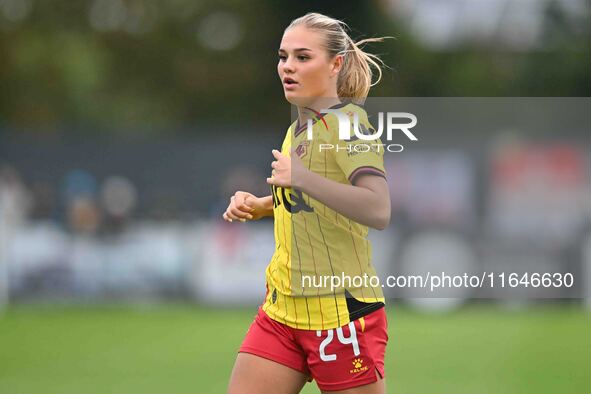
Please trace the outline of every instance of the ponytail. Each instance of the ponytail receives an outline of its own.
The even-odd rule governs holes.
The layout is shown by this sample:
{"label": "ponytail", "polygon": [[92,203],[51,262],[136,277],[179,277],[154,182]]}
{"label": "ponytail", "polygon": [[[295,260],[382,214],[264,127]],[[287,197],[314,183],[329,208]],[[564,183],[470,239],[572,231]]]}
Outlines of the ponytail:
{"label": "ponytail", "polygon": [[[337,90],[339,97],[350,97],[354,102],[364,101],[368,94],[371,87],[377,84],[381,79],[383,62],[378,56],[366,52],[362,49],[362,45],[371,42],[382,42],[385,38],[373,38],[365,39],[355,42],[347,35],[347,43],[348,49],[343,53],[344,57],[344,62],[337,81]],[[372,83],[373,73],[372,66],[377,72],[377,79]]]}

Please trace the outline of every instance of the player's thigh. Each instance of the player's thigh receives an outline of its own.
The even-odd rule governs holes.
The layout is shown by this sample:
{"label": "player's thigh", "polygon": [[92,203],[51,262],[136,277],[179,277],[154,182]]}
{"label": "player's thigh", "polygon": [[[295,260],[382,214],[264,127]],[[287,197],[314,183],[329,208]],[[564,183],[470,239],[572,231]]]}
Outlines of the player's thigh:
{"label": "player's thigh", "polygon": [[321,390],[321,394],[385,394],[386,392],[385,383],[385,379],[381,379],[378,374],[378,379],[376,382],[361,386],[353,388],[343,390],[335,391],[329,391]]}
{"label": "player's thigh", "polygon": [[300,392],[302,388],[308,380],[308,376],[299,371],[270,360],[248,353],[239,353],[236,360],[232,373],[228,389],[228,394],[256,394],[272,392],[279,394],[296,394]]}

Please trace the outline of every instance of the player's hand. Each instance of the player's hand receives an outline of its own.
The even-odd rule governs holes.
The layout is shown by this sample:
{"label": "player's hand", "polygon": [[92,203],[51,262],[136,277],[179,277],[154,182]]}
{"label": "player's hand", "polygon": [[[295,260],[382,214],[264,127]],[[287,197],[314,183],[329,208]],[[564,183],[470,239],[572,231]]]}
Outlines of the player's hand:
{"label": "player's hand", "polygon": [[229,206],[223,215],[223,219],[229,222],[236,220],[244,222],[248,220],[257,220],[263,217],[267,213],[268,209],[265,205],[262,199],[257,197],[250,193],[242,191],[238,191],[231,197]]}
{"label": "player's hand", "polygon": [[266,179],[268,184],[286,188],[296,187],[294,180],[300,180],[305,170],[303,164],[293,148],[291,151],[291,157],[283,154],[277,150],[273,150],[272,153],[276,160],[271,163],[272,170],[271,177]]}

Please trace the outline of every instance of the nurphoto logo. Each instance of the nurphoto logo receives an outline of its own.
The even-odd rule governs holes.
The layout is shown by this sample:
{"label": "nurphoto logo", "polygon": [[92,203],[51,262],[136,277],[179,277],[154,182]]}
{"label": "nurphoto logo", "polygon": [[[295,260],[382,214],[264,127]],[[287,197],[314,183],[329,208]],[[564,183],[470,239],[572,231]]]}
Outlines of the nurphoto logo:
{"label": "nurphoto logo", "polygon": [[[337,117],[339,124],[339,140],[351,142],[360,140],[370,142],[375,141],[383,135],[385,128],[386,134],[386,141],[391,142],[393,138],[394,131],[401,131],[410,141],[417,141],[418,139],[410,130],[417,125],[417,118],[414,114],[406,112],[378,112],[378,127],[377,131],[372,128],[368,129],[362,124],[359,123],[359,117],[357,113],[353,113],[353,125],[350,121],[349,116],[338,109],[322,109],[319,114],[333,114]],[[331,144],[320,144],[319,151],[335,149],[336,151],[345,150],[349,153],[356,153],[372,151],[380,152],[382,150],[390,152],[401,152],[404,148],[401,144],[387,143],[357,143],[353,144],[349,143],[343,146]],[[307,119],[307,140],[313,140],[313,123],[311,119]],[[351,126],[353,126],[353,138],[351,135]]]}

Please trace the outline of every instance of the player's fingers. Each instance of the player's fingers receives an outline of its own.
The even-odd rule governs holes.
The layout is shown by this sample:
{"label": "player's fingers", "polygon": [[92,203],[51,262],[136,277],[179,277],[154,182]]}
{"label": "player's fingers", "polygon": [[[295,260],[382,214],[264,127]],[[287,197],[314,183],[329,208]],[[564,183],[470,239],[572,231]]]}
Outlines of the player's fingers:
{"label": "player's fingers", "polygon": [[224,212],[223,217],[223,219],[229,222],[231,222],[234,220],[232,219],[228,216],[227,212]]}
{"label": "player's fingers", "polygon": [[240,213],[240,210],[232,203],[227,207],[226,212],[227,216],[232,219],[239,219],[240,217],[236,215],[236,213]]}
{"label": "player's fingers", "polygon": [[229,220],[227,221],[232,222],[234,221],[232,220],[236,220],[241,222],[245,222],[247,220],[244,218],[237,217],[231,214],[228,214]]}
{"label": "player's fingers", "polygon": [[243,193],[239,192],[237,192],[234,196],[234,206],[236,207],[240,207],[243,203],[245,197]]}
{"label": "player's fingers", "polygon": [[241,208],[244,211],[250,212],[254,211],[254,209],[252,205],[254,204],[254,198],[250,196],[246,196],[242,205]]}
{"label": "player's fingers", "polygon": [[250,212],[254,210],[251,206],[246,203],[243,203],[238,209],[243,212]]}
{"label": "player's fingers", "polygon": [[236,207],[234,207],[229,210],[232,215],[237,219],[244,219],[249,218],[247,217],[251,215],[249,213],[241,210]]}
{"label": "player's fingers", "polygon": [[253,217],[250,213],[254,211],[254,208],[252,208],[244,204],[240,207],[240,212],[244,213],[243,219],[244,218],[245,218],[249,220],[253,219]]}
{"label": "player's fingers", "polygon": [[245,212],[247,213],[251,211],[253,209],[245,203],[246,199],[246,196],[243,201],[240,204],[236,203],[230,206],[230,208],[235,209],[241,212]]}
{"label": "player's fingers", "polygon": [[235,212],[237,211],[227,211],[227,215],[230,219],[234,220],[238,220],[242,222],[244,222],[248,219],[252,219],[252,216],[247,214],[250,217],[241,217],[240,215],[236,215]]}
{"label": "player's fingers", "polygon": [[233,220],[237,220],[240,218],[238,218],[233,215],[228,211],[227,210],[224,214],[225,219],[229,222],[232,222]]}
{"label": "player's fingers", "polygon": [[273,156],[278,160],[282,157],[283,157],[283,156],[280,151],[279,151],[275,149],[273,149],[272,152]]}

